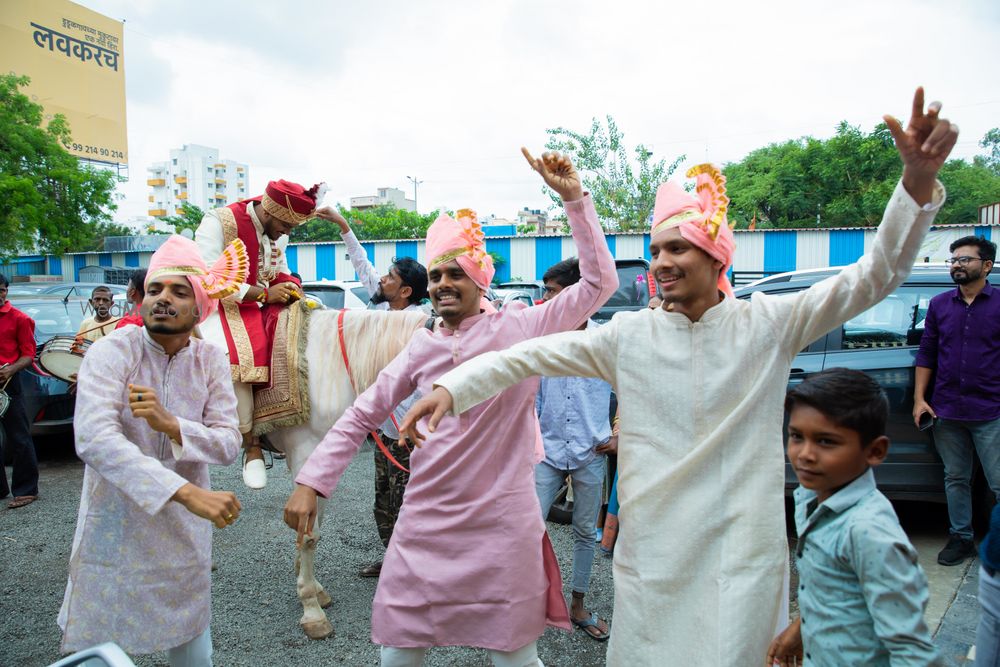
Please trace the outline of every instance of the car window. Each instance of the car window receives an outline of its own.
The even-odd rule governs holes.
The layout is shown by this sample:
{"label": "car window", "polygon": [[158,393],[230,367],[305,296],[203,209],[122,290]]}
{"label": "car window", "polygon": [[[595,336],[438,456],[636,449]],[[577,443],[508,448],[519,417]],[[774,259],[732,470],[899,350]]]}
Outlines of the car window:
{"label": "car window", "polygon": [[885,299],[844,324],[841,349],[864,349],[913,346],[917,344],[916,339],[907,335],[910,331],[922,329],[929,302],[935,295],[949,288],[947,286],[924,285],[901,287]]}
{"label": "car window", "polygon": [[649,291],[646,268],[642,265],[627,265],[617,267],[619,287],[602,308],[640,308],[646,306],[649,301]]}
{"label": "car window", "polygon": [[367,304],[370,299],[370,295],[366,287],[362,286],[359,286],[351,289],[352,293],[363,303]]}
{"label": "car window", "polygon": [[334,309],[343,309],[345,304],[345,293],[341,287],[329,285],[311,285],[306,288],[308,294],[313,296],[324,304],[327,308]]}
{"label": "car window", "polygon": [[70,302],[65,304],[60,301],[55,301],[51,303],[23,305],[16,306],[35,321],[35,341],[44,342],[55,335],[63,335],[68,336],[75,335],[86,316],[86,302]]}

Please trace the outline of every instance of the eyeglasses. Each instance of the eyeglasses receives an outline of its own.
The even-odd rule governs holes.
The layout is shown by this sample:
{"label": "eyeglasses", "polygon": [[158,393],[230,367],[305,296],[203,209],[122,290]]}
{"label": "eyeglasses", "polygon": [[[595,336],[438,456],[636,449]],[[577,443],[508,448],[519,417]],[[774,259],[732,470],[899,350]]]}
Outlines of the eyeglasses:
{"label": "eyeglasses", "polygon": [[956,264],[963,266],[967,266],[970,262],[977,261],[982,261],[982,258],[977,257],[965,256],[958,257],[949,258],[944,261],[947,266],[952,266]]}

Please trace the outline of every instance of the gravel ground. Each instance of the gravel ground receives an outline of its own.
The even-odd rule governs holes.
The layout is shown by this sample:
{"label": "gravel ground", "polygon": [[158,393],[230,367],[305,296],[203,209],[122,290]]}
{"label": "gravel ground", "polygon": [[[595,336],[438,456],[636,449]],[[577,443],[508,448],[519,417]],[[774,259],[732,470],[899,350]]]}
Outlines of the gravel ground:
{"label": "gravel ground", "polygon": [[[266,490],[252,493],[243,486],[238,465],[212,469],[213,488],[236,490],[244,509],[236,525],[215,533],[215,562],[218,568],[213,577],[213,621],[214,663],[220,666],[277,664],[378,665],[378,648],[370,642],[370,612],[376,581],[357,577],[358,568],[379,558],[382,552],[371,511],[373,468],[372,449],[366,444],[347,471],[327,512],[328,521],[318,547],[317,576],[335,600],[327,612],[336,636],[324,641],[308,641],[297,624],[302,610],[295,593],[293,533],[281,522],[281,511],[293,485],[283,461],[277,461]],[[17,511],[0,508],[0,667],[37,667],[57,660],[60,632],[55,622],[65,589],[68,560],[79,502],[83,467],[61,443],[56,454],[48,453],[41,464],[41,500]],[[540,658],[549,666],[597,666],[605,663],[606,644],[589,639],[581,630],[571,634],[549,629],[539,641]],[[588,606],[610,621],[613,601],[611,560],[598,556],[595,560]],[[463,648],[438,648],[430,651],[426,665],[490,665],[486,651]],[[570,527],[549,523],[549,531],[566,580],[571,571],[572,535]],[[164,654],[136,658],[140,666],[167,665]]]}

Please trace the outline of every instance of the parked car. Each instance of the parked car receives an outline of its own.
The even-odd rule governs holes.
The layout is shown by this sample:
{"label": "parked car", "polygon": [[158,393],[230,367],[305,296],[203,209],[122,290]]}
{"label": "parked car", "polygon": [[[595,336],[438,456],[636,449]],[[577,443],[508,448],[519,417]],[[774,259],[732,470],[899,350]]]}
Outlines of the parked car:
{"label": "parked car", "polygon": [[46,295],[78,297],[90,298],[94,288],[104,285],[111,290],[113,295],[125,297],[127,286],[114,284],[74,282],[45,282],[43,283],[10,283],[8,290],[8,297],[23,296],[39,296]]}
{"label": "parked car", "polygon": [[[912,420],[914,377],[914,366],[929,302],[936,294],[956,288],[945,266],[917,265],[902,285],[882,301],[809,345],[798,354],[794,361],[788,387],[796,385],[812,374],[827,368],[843,367],[864,371],[879,382],[888,397],[890,406],[888,433],[892,443],[886,461],[874,470],[877,483],[881,491],[891,498],[944,502],[943,466],[934,446],[931,431],[918,431]],[[768,277],[736,290],[736,298],[748,299],[758,292],[778,295],[797,292],[839,272],[841,268],[786,273]],[[980,470],[973,483],[978,518],[992,506],[992,496]],[[790,490],[798,484],[791,466],[786,465],[786,489]],[[1000,275],[991,275],[990,282],[1000,287]]]}
{"label": "parked car", "polygon": [[544,286],[541,280],[536,281],[511,281],[500,283],[497,287],[497,291],[510,290],[515,290],[527,292],[535,303],[541,299],[544,294]]}
{"label": "parked car", "polygon": [[499,300],[501,308],[512,302],[517,301],[523,303],[527,306],[534,306],[536,301],[532,294],[525,290],[500,287],[489,289],[487,297],[491,301],[495,303]]}
{"label": "parked car", "polygon": [[[71,432],[76,397],[69,392],[69,383],[46,373],[39,365],[37,361],[19,374],[25,411],[31,427],[32,436],[54,435]],[[72,336],[76,334],[82,321],[93,314],[88,301],[79,297],[61,297],[54,295],[14,296],[10,298],[12,304],[35,321],[35,340],[38,351],[54,336]],[[6,434],[0,424],[0,438],[6,440]],[[10,449],[5,447],[5,453],[9,456]]]}
{"label": "parked car", "polygon": [[365,286],[357,281],[323,280],[302,282],[303,291],[308,295],[312,296],[330,309],[365,309],[370,301],[370,296]]}

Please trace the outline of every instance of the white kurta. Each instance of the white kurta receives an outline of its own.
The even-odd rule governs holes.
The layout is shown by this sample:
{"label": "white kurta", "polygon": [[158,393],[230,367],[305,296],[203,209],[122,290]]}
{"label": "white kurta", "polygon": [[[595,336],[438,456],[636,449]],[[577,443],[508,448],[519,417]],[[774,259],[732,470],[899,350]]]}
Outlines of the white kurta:
{"label": "white kurta", "polygon": [[899,184],[893,194],[870,253],[839,274],[799,293],[781,296],[758,293],[749,301],[726,298],[695,323],[683,315],[654,309],[618,314],[606,327],[525,341],[505,351],[482,354],[443,376],[437,383],[451,391],[458,414],[532,375],[601,377],[617,390],[621,412],[619,456],[620,533],[614,556],[615,604],[608,665],[693,665],[742,667],[762,664],[779,619],[787,554],[784,513],[783,402],[792,360],[807,344],[886,297],[909,273],[921,242],[945,194],[938,184],[933,204],[920,208]]}
{"label": "white kurta", "polygon": [[[112,640],[129,653],[142,654],[178,647],[203,633],[210,623],[212,525],[170,499],[187,482],[210,489],[208,464],[229,464],[235,459],[240,441],[236,420],[236,404],[226,355],[204,341],[192,339],[189,345],[170,358],[142,327],[128,326],[111,333],[90,346],[80,370],[74,426],[77,453],[86,464],[78,520],[70,559],[68,583],[58,622],[64,632],[62,650],[74,651]],[[132,417],[128,404],[128,383],[156,388],[161,404],[179,419],[183,446],[172,445],[166,435],[153,431],[144,419]]]}
{"label": "white kurta", "polygon": [[[251,262],[258,261],[258,287],[267,288],[268,282],[263,276],[263,270],[271,265],[273,256],[277,255],[276,272],[290,274],[290,270],[287,264],[286,251],[289,239],[288,235],[283,235],[276,241],[272,241],[264,232],[263,226],[258,219],[253,207],[253,202],[247,202],[247,211],[255,228],[260,248],[257,258],[249,258]],[[207,265],[211,266],[225,250],[225,238],[222,222],[215,211],[211,210],[205,214],[195,234],[195,238],[200,254]],[[207,341],[221,348],[228,354],[228,347],[221,321],[221,309],[217,309],[199,327],[199,333]],[[227,299],[241,303],[251,285],[243,282],[238,291]]]}

